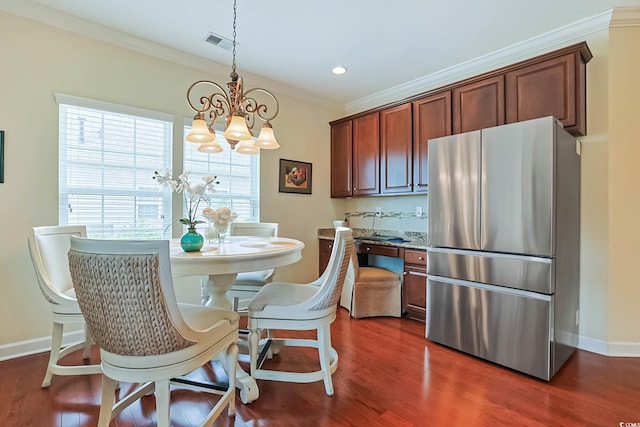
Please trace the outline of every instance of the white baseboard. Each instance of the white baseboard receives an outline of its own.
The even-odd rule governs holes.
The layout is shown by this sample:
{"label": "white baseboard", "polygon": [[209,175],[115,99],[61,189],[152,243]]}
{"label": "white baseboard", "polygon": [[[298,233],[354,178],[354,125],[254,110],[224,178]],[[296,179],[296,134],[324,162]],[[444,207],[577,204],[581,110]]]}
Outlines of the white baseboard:
{"label": "white baseboard", "polygon": [[[12,359],[39,353],[51,351],[51,336],[47,336],[30,340],[0,345],[0,361]],[[75,332],[65,333],[63,337],[63,345],[67,345],[73,343],[82,341],[84,338],[84,331],[73,331]]]}
{"label": "white baseboard", "polygon": [[578,342],[578,348],[583,350],[592,352],[611,357],[640,357],[640,342],[609,342],[579,335]]}
{"label": "white baseboard", "polygon": [[607,356],[608,354],[608,342],[580,335],[578,337],[578,347],[579,349]]}
{"label": "white baseboard", "polygon": [[[578,348],[587,351],[611,357],[640,357],[640,342],[608,342],[580,335],[578,338]],[[50,351],[51,345],[51,337],[43,337],[35,339],[2,345],[0,345],[0,361],[12,359],[39,353]],[[70,333],[64,334],[63,341],[63,345],[81,341],[84,337],[84,331],[76,331]]]}
{"label": "white baseboard", "polygon": [[609,342],[608,347],[609,351],[607,356],[616,357],[640,357],[640,343],[636,342]]}

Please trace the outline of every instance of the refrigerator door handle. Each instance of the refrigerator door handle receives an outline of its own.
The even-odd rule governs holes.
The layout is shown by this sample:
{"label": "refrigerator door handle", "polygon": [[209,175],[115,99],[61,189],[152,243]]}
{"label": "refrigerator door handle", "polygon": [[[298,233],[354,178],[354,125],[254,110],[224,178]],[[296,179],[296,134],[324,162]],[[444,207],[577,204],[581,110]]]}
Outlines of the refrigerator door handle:
{"label": "refrigerator door handle", "polygon": [[534,292],[487,284],[456,279],[432,275],[428,275],[429,280],[435,280],[439,282],[472,288],[480,289],[499,293],[513,295],[549,302],[551,301],[553,295],[542,294]]}

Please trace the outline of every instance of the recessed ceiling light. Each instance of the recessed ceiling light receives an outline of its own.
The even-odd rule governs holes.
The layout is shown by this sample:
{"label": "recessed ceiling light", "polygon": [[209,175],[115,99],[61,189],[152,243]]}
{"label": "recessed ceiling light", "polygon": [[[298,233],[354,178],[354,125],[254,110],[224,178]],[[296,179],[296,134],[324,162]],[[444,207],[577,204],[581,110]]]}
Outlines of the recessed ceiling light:
{"label": "recessed ceiling light", "polygon": [[346,73],[347,69],[346,68],[341,66],[337,66],[332,69],[332,73],[337,74],[335,75],[340,75]]}

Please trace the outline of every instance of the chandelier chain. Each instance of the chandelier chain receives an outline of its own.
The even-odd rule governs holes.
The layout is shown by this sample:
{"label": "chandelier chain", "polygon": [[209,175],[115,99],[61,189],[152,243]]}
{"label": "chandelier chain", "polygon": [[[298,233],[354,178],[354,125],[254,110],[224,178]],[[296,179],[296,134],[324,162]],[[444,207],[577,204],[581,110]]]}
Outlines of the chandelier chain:
{"label": "chandelier chain", "polygon": [[234,0],[233,15],[233,50],[232,57],[233,55],[232,63],[232,67],[231,78],[233,79],[237,78],[236,65],[236,31],[237,9],[237,2],[238,1]]}

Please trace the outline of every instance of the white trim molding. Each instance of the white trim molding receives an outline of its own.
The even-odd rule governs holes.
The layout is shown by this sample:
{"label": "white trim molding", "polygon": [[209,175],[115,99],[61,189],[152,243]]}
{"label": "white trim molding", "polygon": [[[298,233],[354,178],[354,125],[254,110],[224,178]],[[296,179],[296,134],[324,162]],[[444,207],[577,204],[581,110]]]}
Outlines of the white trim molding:
{"label": "white trim molding", "polygon": [[[51,349],[51,336],[28,340],[1,345],[0,346],[0,362],[7,360],[50,351]],[[63,336],[63,346],[83,341],[84,339],[84,332],[81,330],[76,332],[65,333]]]}
{"label": "white trim molding", "polygon": [[640,342],[609,342],[601,340],[580,335],[578,338],[578,347],[579,349],[595,353],[610,357],[640,357]]}
{"label": "white trim molding", "polygon": [[606,341],[596,339],[580,335],[579,334],[578,341],[578,347],[579,349],[603,355],[608,357],[608,345]]}
{"label": "white trim molding", "polygon": [[613,357],[640,357],[640,342],[608,342],[608,356]]}
{"label": "white trim molding", "polygon": [[348,103],[344,106],[348,116],[349,115],[402,99],[471,77],[522,61],[581,41],[590,34],[608,28],[611,21],[613,10],[608,10],[588,18],[583,19],[524,41],[431,74]]}

